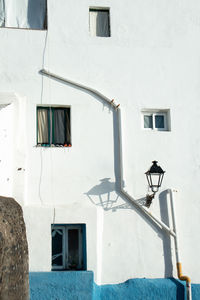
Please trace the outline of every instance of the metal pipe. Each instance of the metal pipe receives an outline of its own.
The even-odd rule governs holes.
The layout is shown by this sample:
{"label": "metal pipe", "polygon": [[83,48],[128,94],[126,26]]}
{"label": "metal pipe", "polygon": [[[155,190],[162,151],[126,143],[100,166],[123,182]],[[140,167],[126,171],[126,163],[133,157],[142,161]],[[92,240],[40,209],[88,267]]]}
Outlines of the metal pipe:
{"label": "metal pipe", "polygon": [[112,106],[116,109],[118,109],[119,105],[118,103],[118,105],[114,103],[114,99],[110,99],[95,89],[89,87],[71,80],[67,79],[64,78],[55,74],[45,70],[46,69],[43,69],[39,72],[42,74],[60,81],[63,82],[67,83],[82,89],[85,90],[86,90],[94,94],[102,99],[108,104]]}
{"label": "metal pipe", "polygon": [[134,204],[142,213],[150,218],[155,224],[160,226],[163,229],[170,235],[174,237],[175,245],[175,251],[176,255],[177,267],[178,279],[186,281],[187,295],[187,300],[192,300],[191,291],[191,279],[187,276],[183,276],[182,273],[181,262],[180,264],[179,258],[178,243],[176,230],[175,213],[173,202],[173,197],[172,192],[173,191],[169,190],[171,197],[171,204],[173,224],[173,230],[151,213],[144,207],[136,202],[123,188],[123,172],[122,155],[122,151],[121,118],[121,111],[119,105],[115,104],[113,99],[110,99],[98,91],[94,89],[79,83],[69,80],[57,75],[47,71],[43,69],[40,73],[47,76],[72,85],[82,89],[90,92],[104,100],[108,104],[116,110],[118,125],[118,129],[117,127],[118,133],[118,161],[120,169],[119,180],[120,185],[119,187],[121,194]]}
{"label": "metal pipe", "polygon": [[178,278],[182,281],[186,281],[187,300],[192,300],[191,285],[191,281],[190,277],[182,275],[182,265],[180,261],[179,252],[178,242],[178,238],[176,224],[175,212],[174,201],[174,194],[178,191],[174,190],[171,190],[171,189],[167,191],[170,195],[171,208],[172,214],[173,230],[175,233],[174,240],[175,246],[176,262],[177,268],[177,272]]}
{"label": "metal pipe", "polygon": [[175,232],[172,230],[165,224],[151,213],[145,208],[141,205],[136,202],[123,188],[123,171],[122,156],[121,125],[121,111],[118,105],[114,103],[114,99],[110,99],[95,89],[89,87],[71,80],[62,77],[50,72],[45,70],[46,69],[41,69],[40,73],[50,78],[54,78],[55,79],[72,85],[87,91],[91,92],[102,99],[108,104],[112,107],[116,109],[117,118],[118,124],[118,129],[117,127],[118,133],[118,152],[119,154],[118,161],[120,168],[119,180],[120,182],[120,192],[139,209],[141,210],[141,212],[149,217],[158,225],[170,234],[170,235],[175,236]]}
{"label": "metal pipe", "polygon": [[150,217],[153,221],[167,232],[172,236],[175,237],[175,235],[176,235],[174,231],[170,229],[167,225],[158,218],[151,213],[143,206],[137,203],[123,188],[121,191],[121,192],[124,196],[130,200],[137,208],[141,210],[142,213]]}

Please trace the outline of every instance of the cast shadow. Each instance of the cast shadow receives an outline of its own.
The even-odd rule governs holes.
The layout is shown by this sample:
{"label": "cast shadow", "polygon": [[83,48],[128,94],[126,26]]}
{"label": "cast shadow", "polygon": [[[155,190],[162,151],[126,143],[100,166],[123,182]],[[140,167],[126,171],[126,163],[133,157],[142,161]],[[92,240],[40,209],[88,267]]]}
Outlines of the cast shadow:
{"label": "cast shadow", "polygon": [[[173,275],[173,267],[171,251],[171,238],[167,232],[163,231],[162,236],[163,246],[163,250],[165,266],[165,277],[172,277]],[[159,194],[159,203],[161,220],[169,227],[170,227],[169,216],[169,206],[168,208],[169,202],[168,204],[167,198],[168,190],[164,191]]]}
{"label": "cast shadow", "polygon": [[185,287],[183,283],[182,283],[178,280],[174,278],[169,278],[176,286],[176,300],[180,300],[185,299],[186,294],[185,291]]}
{"label": "cast shadow", "polygon": [[[97,206],[101,206],[105,211],[111,210],[114,212],[118,210],[119,209],[133,209],[132,204],[124,199],[122,200],[126,203],[121,204],[117,204],[119,197],[122,198],[122,195],[118,192],[117,191],[116,186],[116,182],[112,182],[111,183],[110,178],[102,178],[104,179],[100,179],[100,184],[96,185],[93,187],[87,192],[84,194],[90,199],[91,203]],[[137,200],[137,204],[144,205],[146,202],[146,197]]]}
{"label": "cast shadow", "polygon": [[[98,207],[102,207],[103,211],[110,211],[115,212],[118,210],[125,209],[137,211],[141,218],[145,220],[148,225],[157,233],[158,237],[162,240],[163,246],[163,253],[165,270],[164,271],[164,277],[166,278],[173,277],[173,267],[171,249],[171,238],[168,233],[163,230],[154,222],[151,219],[148,215],[144,216],[141,212],[138,207],[133,204],[135,203],[130,201],[116,189],[116,183],[110,181],[110,177],[101,179],[99,184],[94,186],[87,192],[85,194],[92,203]],[[164,190],[166,191],[161,192],[159,196],[160,211],[161,221],[169,227],[169,220],[168,205],[167,198],[168,190]],[[139,205],[144,206],[146,202],[146,197],[145,197],[135,200]],[[177,285],[181,287],[181,286],[177,280]],[[177,299],[182,299],[177,296]],[[120,204],[117,203],[120,201]]]}
{"label": "cast shadow", "polygon": [[[152,220],[149,216],[144,216],[136,205],[131,201],[125,197],[124,196],[116,187],[116,182],[114,182],[110,181],[110,178],[102,178],[104,179],[100,179],[100,183],[92,187],[88,192],[84,193],[92,203],[98,207],[103,207],[101,208],[105,211],[110,211],[115,212],[118,210],[126,209],[136,211],[140,216],[142,218],[147,222],[158,235],[161,238],[163,238],[163,232],[161,228],[154,222]],[[146,197],[142,197],[142,198],[135,200],[138,204],[142,206],[146,203]]]}
{"label": "cast shadow", "polygon": [[117,202],[119,195],[115,193],[115,182],[110,182],[110,178],[102,178],[104,179],[100,179],[101,184],[96,185],[90,189],[87,193],[85,193],[91,202],[92,203],[97,206],[101,206],[105,211],[112,209]]}

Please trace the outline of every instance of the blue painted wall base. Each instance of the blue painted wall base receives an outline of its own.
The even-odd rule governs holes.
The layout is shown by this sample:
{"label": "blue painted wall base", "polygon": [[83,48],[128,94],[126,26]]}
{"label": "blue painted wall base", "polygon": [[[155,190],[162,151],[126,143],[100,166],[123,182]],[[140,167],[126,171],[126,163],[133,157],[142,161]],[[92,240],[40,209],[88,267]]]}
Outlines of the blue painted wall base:
{"label": "blue painted wall base", "polygon": [[78,272],[74,271],[67,271],[69,272],[62,271],[58,272],[54,271],[52,272],[32,272],[29,277],[30,283],[30,299],[33,300],[91,300],[93,297],[93,272],[82,271]]}
{"label": "blue painted wall base", "polygon": [[[185,296],[185,284],[173,278],[163,279],[130,279],[123,283],[104,285],[100,286],[94,283],[93,272],[89,271],[79,271],[81,272],[71,271],[68,272],[63,271],[59,272],[34,272],[30,273],[30,299],[33,300],[184,300]],[[192,284],[192,300],[200,300],[200,284]]]}

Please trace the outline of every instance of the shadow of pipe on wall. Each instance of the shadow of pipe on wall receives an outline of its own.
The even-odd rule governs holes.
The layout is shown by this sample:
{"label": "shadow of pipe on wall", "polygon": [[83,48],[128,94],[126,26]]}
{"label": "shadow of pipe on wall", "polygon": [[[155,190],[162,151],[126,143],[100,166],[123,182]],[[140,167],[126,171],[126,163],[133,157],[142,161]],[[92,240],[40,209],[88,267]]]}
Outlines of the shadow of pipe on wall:
{"label": "shadow of pipe on wall", "polygon": [[[167,233],[163,231],[162,235],[163,249],[163,253],[165,264],[165,277],[172,277],[173,275],[172,252],[171,254],[171,237]],[[167,190],[162,192],[159,195],[159,203],[161,220],[169,227],[170,227],[169,216],[169,208],[168,206],[169,204],[167,200],[168,191]]]}
{"label": "shadow of pipe on wall", "polygon": [[[123,178],[122,170],[123,170],[121,157],[122,149],[120,149],[119,140],[121,138],[120,134],[121,123],[119,127],[118,122],[122,122],[117,115],[117,111],[112,110],[113,116],[113,132],[114,154],[114,166],[115,182],[110,181],[110,177],[100,179],[100,183],[93,187],[87,192],[85,194],[93,204],[97,206],[101,206],[105,211],[109,211],[116,212],[117,210],[126,209],[132,210],[137,212],[142,219],[155,231],[158,236],[162,241],[163,247],[163,253],[165,270],[164,271],[164,277],[173,277],[173,269],[171,251],[171,238],[166,232],[161,229],[159,225],[154,222],[148,215],[144,215],[133,202],[126,198],[121,192],[121,184],[123,188],[125,184]],[[165,191],[159,194],[160,213],[161,219],[165,224],[169,226],[169,219],[167,199],[167,195],[168,191]],[[139,205],[144,206],[146,202],[146,196],[135,200]]]}
{"label": "shadow of pipe on wall", "polygon": [[[163,248],[164,268],[164,278],[173,277],[173,268],[171,248],[171,238],[168,233],[161,229],[159,225],[152,221],[148,216],[144,216],[138,208],[132,202],[128,200],[119,192],[117,192],[115,182],[110,181],[110,178],[104,178],[100,179],[100,183],[94,186],[87,192],[85,194],[92,203],[98,207],[102,207],[103,211],[108,211],[117,212],[118,210],[122,210],[126,209],[136,211],[145,222],[155,231],[158,236],[162,241]],[[160,193],[159,198],[159,203],[161,220],[169,227],[169,218],[167,196],[168,192],[167,190]],[[146,197],[145,197],[135,200],[138,204],[144,206],[146,202]]]}

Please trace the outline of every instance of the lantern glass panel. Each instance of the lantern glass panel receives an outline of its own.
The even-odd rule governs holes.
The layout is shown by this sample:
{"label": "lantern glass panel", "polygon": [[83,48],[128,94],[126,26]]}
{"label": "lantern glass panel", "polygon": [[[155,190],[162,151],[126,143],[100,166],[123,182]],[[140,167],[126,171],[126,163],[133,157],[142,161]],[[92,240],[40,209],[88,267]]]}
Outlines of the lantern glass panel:
{"label": "lantern glass panel", "polygon": [[164,174],[163,172],[161,175],[160,173],[159,179],[159,183],[158,181],[159,188],[161,186]]}
{"label": "lantern glass panel", "polygon": [[149,187],[150,186],[152,186],[152,183],[150,174],[146,174],[147,179]]}
{"label": "lantern glass panel", "polygon": [[160,174],[151,174],[152,184],[152,186],[158,186],[159,184],[159,180]]}

